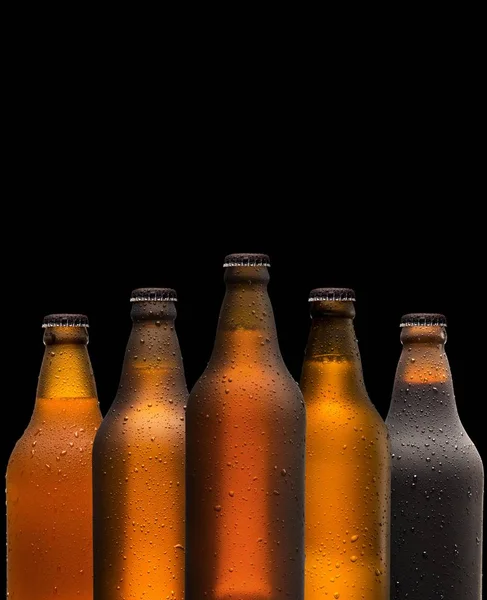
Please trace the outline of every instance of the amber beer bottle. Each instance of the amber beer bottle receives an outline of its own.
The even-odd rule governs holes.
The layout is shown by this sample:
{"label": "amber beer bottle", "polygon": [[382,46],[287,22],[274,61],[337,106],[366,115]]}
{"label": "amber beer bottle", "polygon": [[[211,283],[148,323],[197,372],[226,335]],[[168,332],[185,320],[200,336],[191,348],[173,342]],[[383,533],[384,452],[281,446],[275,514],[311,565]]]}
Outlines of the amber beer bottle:
{"label": "amber beer bottle", "polygon": [[92,545],[92,489],[91,466],[92,445],[96,430],[102,419],[91,365],[87,349],[88,337],[88,320],[86,316],[73,314],[46,315],[43,322],[45,351],[38,383],[35,405],[30,422],[11,454],[6,476],[7,514],[7,593],[9,600],[35,600],[66,599],[93,600]]}
{"label": "amber beer bottle", "polygon": [[353,324],[355,314],[353,290],[340,288],[318,288],[310,292],[312,323],[302,371],[301,384],[307,410],[306,478],[306,600],[342,599],[351,600],[389,600],[390,468],[390,452],[386,426],[370,400],[364,384],[360,355]]}
{"label": "amber beer bottle", "polygon": [[186,562],[186,600],[303,600],[304,566],[304,484],[305,410],[301,392],[285,366],[279,348],[272,307],[267,291],[269,258],[259,254],[232,254],[224,259],[226,291],[221,310],[213,352],[207,367],[190,394],[186,416],[187,495]]}
{"label": "amber beer bottle", "polygon": [[442,314],[407,314],[401,320],[403,348],[396,373],[390,409],[386,421],[390,433],[392,456],[392,516],[391,597],[395,600],[422,598],[430,600],[481,600],[483,512],[484,477],[481,458],[463,426],[458,415],[448,358],[445,353],[446,333],[446,319]]}
{"label": "amber beer bottle", "polygon": [[126,351],[118,392],[95,438],[93,457],[94,545],[94,600],[182,600],[184,595],[184,409],[188,396],[179,344],[175,329],[176,307],[176,291],[165,288],[134,289],[131,296],[133,324]]}

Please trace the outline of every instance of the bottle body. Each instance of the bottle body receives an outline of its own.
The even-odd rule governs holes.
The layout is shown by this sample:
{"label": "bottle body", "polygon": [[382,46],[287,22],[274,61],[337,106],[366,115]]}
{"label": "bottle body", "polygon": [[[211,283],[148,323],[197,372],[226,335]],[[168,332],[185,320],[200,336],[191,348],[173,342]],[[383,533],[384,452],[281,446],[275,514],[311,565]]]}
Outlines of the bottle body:
{"label": "bottle body", "polygon": [[389,600],[390,504],[390,451],[386,426],[368,397],[363,381],[359,355],[352,324],[351,301],[348,309],[334,301],[313,304],[314,316],[302,371],[301,386],[305,400],[307,417],[306,468],[306,600],[320,600],[325,597],[355,600]]}
{"label": "bottle body", "polygon": [[414,596],[436,599],[451,600],[458,598],[481,600],[483,503],[483,465],[477,450],[465,431],[457,413],[450,370],[444,348],[446,335],[439,325],[428,326],[422,325],[404,328],[402,337],[404,345],[395,380],[391,406],[386,421],[390,432],[392,459],[392,532],[391,583],[393,600],[402,600]]}
{"label": "bottle body", "polygon": [[[92,493],[91,460],[93,440],[101,418],[94,382],[89,385],[73,381],[79,374],[79,364],[84,362],[83,375],[93,379],[85,345],[55,344],[46,348],[36,403],[30,423],[11,454],[7,471],[7,586],[9,600],[46,600],[54,597],[93,600],[92,535]],[[52,385],[46,380],[52,377],[66,378],[66,386]]]}
{"label": "bottle body", "polygon": [[120,386],[116,397],[96,436],[93,460],[94,540],[95,576],[95,600],[117,600],[121,598],[155,600],[167,597],[176,600],[184,599],[184,407],[188,398],[179,346],[174,327],[175,311],[171,301],[156,300],[137,303],[135,310],[153,318],[135,318],[127,348]]}
{"label": "bottle body", "polygon": [[266,288],[268,277],[266,268],[236,265],[226,272],[227,291],[222,308],[213,354],[205,371],[191,392],[186,413],[187,502],[186,585],[186,600],[231,600],[274,600],[288,598],[302,600],[304,588],[304,485],[305,411],[301,392],[285,367],[279,352],[271,307]]}
{"label": "bottle body", "polygon": [[305,417],[298,401],[296,387],[284,377],[278,376],[279,370],[256,364],[243,368],[229,357],[228,363],[209,368],[191,392],[187,413],[187,453],[188,467],[187,484],[188,502],[188,599],[196,599],[201,597],[222,600],[233,598],[259,600],[302,596],[302,543],[304,520],[303,490]]}

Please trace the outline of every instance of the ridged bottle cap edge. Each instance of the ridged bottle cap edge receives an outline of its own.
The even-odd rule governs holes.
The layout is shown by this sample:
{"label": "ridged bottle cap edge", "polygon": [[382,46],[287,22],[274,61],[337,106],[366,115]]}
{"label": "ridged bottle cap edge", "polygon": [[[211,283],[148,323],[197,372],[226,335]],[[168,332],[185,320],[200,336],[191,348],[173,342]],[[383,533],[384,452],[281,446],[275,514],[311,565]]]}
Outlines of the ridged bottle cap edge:
{"label": "ridged bottle cap edge", "polygon": [[177,294],[175,290],[171,288],[137,288],[132,291],[130,299],[130,302],[157,302],[161,301],[172,302],[177,302]]}
{"label": "ridged bottle cap edge", "polygon": [[310,291],[308,302],[329,301],[355,301],[356,299],[355,291],[350,288],[316,288]]}
{"label": "ridged bottle cap edge", "polygon": [[402,316],[400,323],[400,327],[405,327],[432,326],[436,326],[447,327],[447,321],[446,317],[442,314],[438,313],[410,313]]}
{"label": "ridged bottle cap edge", "polygon": [[42,328],[59,327],[89,327],[89,321],[87,316],[82,314],[62,313],[57,313],[53,314],[47,315],[43,318]]}
{"label": "ridged bottle cap edge", "polygon": [[224,268],[231,267],[241,267],[245,266],[252,267],[258,266],[267,267],[271,267],[269,255],[264,254],[252,253],[238,253],[236,254],[230,254],[225,257],[223,266]]}

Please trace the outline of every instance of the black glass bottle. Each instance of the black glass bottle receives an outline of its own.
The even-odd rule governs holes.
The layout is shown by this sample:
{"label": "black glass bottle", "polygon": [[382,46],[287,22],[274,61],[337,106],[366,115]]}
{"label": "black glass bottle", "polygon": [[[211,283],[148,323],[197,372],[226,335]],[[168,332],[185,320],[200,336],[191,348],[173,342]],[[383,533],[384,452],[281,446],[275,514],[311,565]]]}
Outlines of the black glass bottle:
{"label": "black glass bottle", "polygon": [[386,420],[390,434],[392,457],[392,513],[391,594],[393,600],[408,600],[414,598],[429,600],[481,600],[483,492],[483,466],[479,454],[460,421],[456,405],[449,363],[445,353],[446,331],[446,320],[443,315],[427,314],[410,314],[403,317],[401,323],[403,348],[396,375],[390,410]]}

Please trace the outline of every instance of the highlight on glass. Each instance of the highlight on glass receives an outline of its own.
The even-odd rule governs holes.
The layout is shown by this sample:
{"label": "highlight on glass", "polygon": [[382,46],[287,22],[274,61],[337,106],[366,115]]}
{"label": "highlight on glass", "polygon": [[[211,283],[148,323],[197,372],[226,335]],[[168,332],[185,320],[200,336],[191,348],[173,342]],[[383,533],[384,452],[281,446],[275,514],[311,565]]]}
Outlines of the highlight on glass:
{"label": "highlight on glass", "polygon": [[306,600],[345,598],[349,600],[389,600],[390,464],[390,450],[386,426],[368,396],[363,377],[361,359],[353,323],[355,294],[353,290],[344,288],[317,288],[310,292],[311,326],[302,371],[301,384],[307,411],[306,475]]}
{"label": "highlight on glass", "polygon": [[447,600],[459,598],[478,600],[482,599],[482,560],[484,473],[480,455],[461,422],[457,409],[450,366],[445,350],[447,338],[447,322],[444,315],[429,313],[414,313],[403,316],[400,323],[402,348],[393,388],[392,400],[386,422],[389,429],[392,453],[392,581],[391,599],[398,600],[413,598],[443,598]]}
{"label": "highlight on glass", "polygon": [[269,257],[261,254],[233,254],[226,257],[224,265],[226,290],[219,318],[213,351],[207,367],[191,391],[186,412],[186,475],[187,497],[186,526],[186,600],[273,600],[281,597],[303,600],[304,586],[304,490],[305,410],[302,394],[285,365],[279,348],[272,306],[267,289],[269,278]]}
{"label": "highlight on glass", "polygon": [[92,446],[96,431],[102,420],[92,368],[88,352],[88,318],[78,314],[53,314],[45,317],[43,322],[45,350],[38,382],[35,404],[30,422],[11,454],[6,475],[7,519],[7,592],[9,600],[43,600],[49,598],[93,600],[92,517]]}
{"label": "highlight on glass", "polygon": [[118,392],[96,436],[93,455],[94,521],[94,600],[118,600],[125,598],[147,600],[182,599],[184,592],[184,520],[185,504],[184,411],[188,395],[180,349],[175,327],[177,297],[175,290],[167,288],[140,288],[133,291],[130,298],[132,327],[126,350]]}

